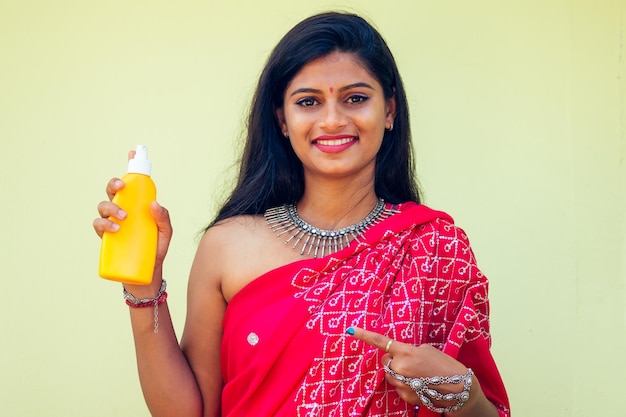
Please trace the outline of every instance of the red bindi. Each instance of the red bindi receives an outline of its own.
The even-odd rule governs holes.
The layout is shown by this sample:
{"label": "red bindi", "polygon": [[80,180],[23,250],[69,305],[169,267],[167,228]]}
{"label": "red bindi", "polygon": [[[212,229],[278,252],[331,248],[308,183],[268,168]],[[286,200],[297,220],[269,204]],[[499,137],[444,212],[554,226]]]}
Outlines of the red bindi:
{"label": "red bindi", "polygon": [[332,93],[333,93],[334,89],[333,87],[329,87],[329,92]]}

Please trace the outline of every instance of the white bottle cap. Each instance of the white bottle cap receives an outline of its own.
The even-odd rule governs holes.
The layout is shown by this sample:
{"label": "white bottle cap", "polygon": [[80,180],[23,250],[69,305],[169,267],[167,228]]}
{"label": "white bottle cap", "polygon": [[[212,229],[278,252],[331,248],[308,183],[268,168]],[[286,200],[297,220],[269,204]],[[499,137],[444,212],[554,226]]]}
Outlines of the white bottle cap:
{"label": "white bottle cap", "polygon": [[147,157],[147,147],[143,145],[137,145],[136,149],[136,153],[133,159],[129,160],[128,165],[128,173],[135,173],[144,174],[150,176],[151,174],[151,163]]}

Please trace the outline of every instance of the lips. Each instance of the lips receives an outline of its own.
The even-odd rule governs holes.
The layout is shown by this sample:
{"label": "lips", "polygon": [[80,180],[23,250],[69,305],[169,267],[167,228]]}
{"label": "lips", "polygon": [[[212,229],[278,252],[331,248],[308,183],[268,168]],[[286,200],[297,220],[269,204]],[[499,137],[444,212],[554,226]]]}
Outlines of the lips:
{"label": "lips", "polygon": [[324,135],[314,139],[313,145],[323,152],[328,153],[337,153],[341,152],[355,144],[358,140],[357,136],[347,135],[336,135],[332,136]]}
{"label": "lips", "polygon": [[334,136],[321,136],[316,138],[313,142],[320,145],[327,146],[341,146],[357,140],[355,136],[347,135],[338,135]]}

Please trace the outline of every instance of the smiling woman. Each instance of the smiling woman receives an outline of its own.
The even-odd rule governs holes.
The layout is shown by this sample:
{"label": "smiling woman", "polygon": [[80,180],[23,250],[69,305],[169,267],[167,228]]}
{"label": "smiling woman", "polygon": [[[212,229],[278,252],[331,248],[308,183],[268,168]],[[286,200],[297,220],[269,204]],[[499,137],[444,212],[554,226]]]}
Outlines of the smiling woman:
{"label": "smiling woman", "polygon": [[294,151],[303,165],[305,176],[305,188],[312,175],[343,177],[348,182],[358,181],[365,187],[369,181],[372,187],[374,180],[375,160],[382,144],[385,129],[391,130],[395,114],[395,97],[385,98],[381,84],[365,68],[355,53],[333,52],[306,64],[291,81],[285,92],[283,108],[277,110],[278,119],[282,130],[289,138]]}
{"label": "smiling woman", "polygon": [[[486,279],[477,266],[466,235],[447,214],[421,206],[414,175],[407,105],[402,82],[389,49],[378,32],[363,19],[353,14],[325,13],[308,18],[294,27],[275,47],[261,75],[249,117],[248,134],[237,185],[207,229],[198,248],[189,279],[187,320],[179,348],[165,299],[155,297],[163,281],[162,267],[172,231],[167,210],[155,203],[151,208],[160,232],[153,283],[149,286],[125,285],[129,295],[163,307],[158,309],[159,333],[152,332],[157,317],[148,309],[130,309],[142,390],[154,416],[299,416],[318,415],[383,416],[434,415],[454,412],[456,416],[509,416],[507,395],[490,351],[489,314]],[[110,201],[99,204],[100,217],[93,222],[97,233],[114,232],[112,220],[121,215],[118,207]],[[110,198],[122,189],[124,183],[114,178],[106,188]]]}

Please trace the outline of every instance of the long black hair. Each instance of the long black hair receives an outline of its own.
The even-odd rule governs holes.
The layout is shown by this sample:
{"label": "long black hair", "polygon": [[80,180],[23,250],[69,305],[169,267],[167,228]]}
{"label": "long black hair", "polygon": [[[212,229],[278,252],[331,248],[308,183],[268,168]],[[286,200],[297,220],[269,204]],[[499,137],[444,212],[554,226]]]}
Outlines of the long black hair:
{"label": "long black hair", "polygon": [[394,59],[382,36],[364,19],[354,14],[335,12],[326,12],[305,19],[292,28],[280,41],[272,52],[261,74],[253,99],[247,124],[247,138],[242,156],[238,180],[235,188],[211,224],[236,215],[264,213],[267,208],[287,203],[296,203],[304,194],[304,180],[303,167],[288,141],[284,139],[276,114],[277,109],[283,108],[284,93],[289,83],[305,64],[336,51],[355,54],[370,73],[381,84],[386,100],[395,97],[396,113],[392,131],[385,131],[382,144],[376,158],[375,181],[375,194],[392,203],[411,201],[420,202],[419,191],[415,177],[407,101],[401,78]]}

